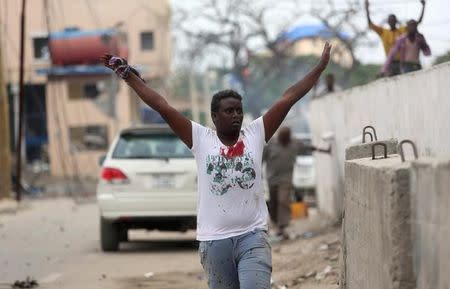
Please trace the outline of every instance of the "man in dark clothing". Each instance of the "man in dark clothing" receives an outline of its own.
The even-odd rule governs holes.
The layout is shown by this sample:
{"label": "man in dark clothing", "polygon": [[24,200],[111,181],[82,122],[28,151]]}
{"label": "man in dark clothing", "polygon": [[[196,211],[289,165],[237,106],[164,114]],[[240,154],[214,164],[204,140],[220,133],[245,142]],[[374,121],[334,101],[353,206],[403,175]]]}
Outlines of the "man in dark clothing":
{"label": "man in dark clothing", "polygon": [[289,127],[283,127],[279,130],[277,140],[270,141],[265,148],[263,155],[263,159],[266,163],[266,171],[270,197],[269,204],[269,214],[272,221],[277,227],[277,235],[285,239],[289,238],[285,229],[289,224],[291,213],[290,209],[292,188],[292,175],[295,162],[297,155],[305,154],[306,151],[314,151],[330,153],[331,149],[320,149],[314,146],[305,144],[300,141],[291,138],[291,131]]}

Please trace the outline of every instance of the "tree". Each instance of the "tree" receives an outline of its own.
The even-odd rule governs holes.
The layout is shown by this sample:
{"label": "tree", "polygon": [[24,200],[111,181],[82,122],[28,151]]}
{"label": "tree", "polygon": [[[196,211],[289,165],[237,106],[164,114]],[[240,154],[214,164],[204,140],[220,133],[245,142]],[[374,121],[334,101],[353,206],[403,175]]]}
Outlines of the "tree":
{"label": "tree", "polygon": [[[337,6],[334,0],[327,0],[327,5],[321,5],[320,9],[313,7],[310,12],[310,15],[320,21],[329,31],[333,33],[334,37],[341,41],[352,57],[352,65],[349,70],[360,64],[355,55],[355,50],[358,46],[366,44],[368,30],[366,26],[362,26],[356,22],[357,17],[359,13],[364,10],[360,3],[363,1],[355,0],[347,0],[338,7]],[[335,50],[334,53],[340,53],[340,51]],[[341,31],[346,31],[346,34],[342,34]]]}
{"label": "tree", "polygon": [[[244,0],[230,0],[226,1],[210,0],[198,1],[198,7],[190,7],[189,11],[181,9],[177,10],[174,16],[175,20],[175,33],[179,32],[181,37],[187,38],[186,52],[187,60],[191,62],[190,68],[193,69],[192,60],[198,60],[200,56],[207,55],[210,51],[214,56],[224,55],[228,56],[230,71],[240,84],[244,94],[247,96],[244,103],[254,116],[259,115],[262,104],[259,97],[266,94],[274,87],[268,88],[268,83],[273,83],[276,87],[281,85],[285,88],[294,81],[304,76],[308,68],[305,64],[310,66],[314,65],[300,58],[296,59],[290,53],[293,42],[281,43],[279,36],[296,22],[304,15],[311,15],[320,22],[331,32],[333,36],[341,41],[352,57],[352,65],[348,70],[355,68],[359,63],[355,55],[355,48],[362,44],[367,32],[367,27],[359,27],[356,23],[355,19],[358,13],[363,10],[358,0],[348,0],[344,6],[338,8],[333,0],[329,0],[318,9],[310,8],[301,0],[262,0],[258,1]],[[344,75],[346,86],[351,82],[348,73]],[[339,48],[335,48],[333,53],[340,53]],[[306,7],[300,11],[299,7]],[[346,29],[349,33],[343,34]]]}
{"label": "tree", "polygon": [[[230,56],[231,60],[230,71],[241,85],[243,92],[249,96],[247,105],[254,116],[259,115],[259,109],[257,99],[249,94],[248,88],[249,80],[249,63],[254,51],[263,49],[271,52],[269,58],[271,63],[264,69],[268,70],[282,67],[287,55],[287,47],[278,46],[276,38],[280,31],[293,23],[301,13],[296,8],[295,1],[264,1],[236,0],[223,1],[213,0],[199,1],[199,8],[191,9],[192,13],[182,9],[177,11],[175,27],[191,40],[194,44],[187,48],[190,59],[195,59],[201,53],[205,53],[211,48],[217,56],[221,52]],[[279,8],[285,10],[289,5],[290,14],[282,18],[283,22],[273,32],[267,21],[269,15],[277,12]]]}

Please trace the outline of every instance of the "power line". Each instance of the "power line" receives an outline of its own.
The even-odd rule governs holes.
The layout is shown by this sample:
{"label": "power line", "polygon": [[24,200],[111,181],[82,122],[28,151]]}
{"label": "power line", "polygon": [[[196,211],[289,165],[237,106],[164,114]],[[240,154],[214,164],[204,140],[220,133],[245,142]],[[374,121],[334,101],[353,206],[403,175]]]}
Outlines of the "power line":
{"label": "power line", "polygon": [[[62,172],[63,177],[67,177],[69,174],[68,170],[70,165],[72,168],[72,174],[80,183],[83,188],[84,186],[80,178],[80,172],[77,160],[73,157],[67,158],[64,154],[64,149],[63,142],[61,136],[62,130],[62,126],[61,121],[63,121],[68,130],[66,117],[67,113],[66,110],[66,106],[60,101],[56,102],[56,98],[52,97],[53,102],[54,114],[55,121],[57,126],[57,136],[59,144],[55,146],[56,152],[60,159]],[[55,12],[58,8],[56,8],[53,4],[51,8],[48,2],[48,0],[44,0],[45,7],[46,11],[45,14],[47,18],[46,21],[48,32],[49,37],[49,41],[50,41],[52,29],[51,30],[50,15],[50,8]],[[64,8],[61,3],[57,3],[59,4],[59,11],[61,12],[62,20],[60,23],[64,28],[65,26]],[[55,89],[53,89],[56,95],[64,95],[64,88],[58,89],[58,85],[56,85]],[[67,153],[70,154],[70,143],[68,143],[67,149]],[[59,117],[59,112],[63,111],[62,118]],[[72,192],[70,186],[67,186],[70,194]],[[59,89],[61,93],[56,93]],[[57,108],[59,102],[60,109]],[[59,13],[52,13],[55,15]],[[67,164],[68,161],[71,164]]]}
{"label": "power line", "polygon": [[92,18],[93,18],[95,23],[94,26],[101,27],[102,27],[100,19],[96,11],[91,5],[90,0],[85,0],[85,2],[87,6]]}

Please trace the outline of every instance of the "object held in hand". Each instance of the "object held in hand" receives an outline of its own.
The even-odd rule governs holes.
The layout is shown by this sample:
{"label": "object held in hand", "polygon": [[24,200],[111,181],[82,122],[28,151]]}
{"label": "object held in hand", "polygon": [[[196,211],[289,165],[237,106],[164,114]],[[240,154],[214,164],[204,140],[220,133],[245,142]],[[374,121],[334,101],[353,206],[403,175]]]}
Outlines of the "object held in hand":
{"label": "object held in hand", "polygon": [[112,56],[109,60],[108,62],[109,66],[113,69],[116,74],[123,79],[129,78],[128,77],[130,72],[134,73],[137,76],[143,81],[145,82],[145,81],[141,76],[138,71],[130,66],[125,59],[120,57],[114,56]]}

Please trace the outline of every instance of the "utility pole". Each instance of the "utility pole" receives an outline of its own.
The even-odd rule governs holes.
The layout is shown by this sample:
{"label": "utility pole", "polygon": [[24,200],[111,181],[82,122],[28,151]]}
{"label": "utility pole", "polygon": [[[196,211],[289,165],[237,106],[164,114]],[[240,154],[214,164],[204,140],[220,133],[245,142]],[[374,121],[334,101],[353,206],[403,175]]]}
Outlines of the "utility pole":
{"label": "utility pole", "polygon": [[16,182],[15,186],[16,196],[16,200],[19,202],[21,199],[21,173],[22,155],[23,129],[23,121],[24,99],[24,66],[25,34],[25,18],[26,4],[26,0],[22,0],[21,22],[20,49],[20,60],[19,91],[19,122],[17,138],[18,138],[16,152]]}
{"label": "utility pole", "polygon": [[212,97],[211,99],[210,79],[211,73],[207,68],[206,70],[203,77],[203,109],[205,116],[205,120],[206,124],[208,127],[212,127],[212,121],[210,115],[210,104]]}
{"label": "utility pole", "polygon": [[191,106],[192,118],[195,122],[199,122],[200,120],[200,116],[198,100],[198,93],[196,84],[195,75],[193,71],[189,71],[189,80],[190,94]]}
{"label": "utility pole", "polygon": [[4,71],[3,66],[3,43],[1,37],[2,36],[0,33],[0,185],[0,200],[6,198],[10,198],[11,186],[11,162],[10,139],[9,114],[8,112],[9,106],[8,96],[6,92],[5,80],[3,76]]}

